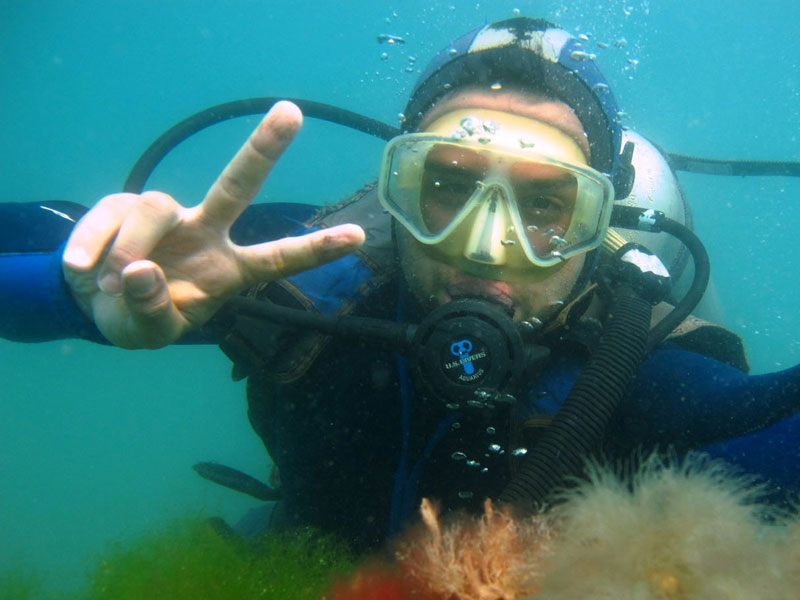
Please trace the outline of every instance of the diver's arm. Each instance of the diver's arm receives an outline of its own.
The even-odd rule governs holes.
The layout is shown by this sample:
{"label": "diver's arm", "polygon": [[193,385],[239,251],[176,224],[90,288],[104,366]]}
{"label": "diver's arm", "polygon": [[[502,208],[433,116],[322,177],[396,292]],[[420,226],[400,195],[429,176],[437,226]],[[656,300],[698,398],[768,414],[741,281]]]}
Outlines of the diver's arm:
{"label": "diver's arm", "polygon": [[[39,342],[75,338],[109,344],[88,316],[79,309],[64,281],[61,264],[64,247],[75,224],[89,209],[81,205],[64,201],[47,201],[32,203],[0,203],[0,338],[23,342]],[[246,245],[270,241],[303,231],[302,223],[310,218],[319,207],[313,205],[290,203],[269,203],[249,206],[231,227],[230,236],[235,244]],[[180,338],[177,344],[219,343],[212,331],[197,329]]]}
{"label": "diver's arm", "polygon": [[0,337],[16,341],[34,342],[68,338],[82,338],[102,343],[107,343],[92,322],[84,315],[73,301],[62,276],[61,257],[66,240],[74,225],[88,209],[78,204],[62,201],[47,201],[34,203],[0,203]]}
{"label": "diver's arm", "polygon": [[728,365],[702,355],[679,349],[663,349],[656,352],[643,363],[632,385],[614,435],[629,441],[638,440],[647,445],[674,446],[681,450],[701,448],[713,443],[758,432],[800,412],[800,366],[769,374],[750,376]]}
{"label": "diver's arm", "polygon": [[270,281],[318,266],[356,250],[364,242],[364,232],[355,225],[344,225],[307,234],[249,246],[239,246],[230,237],[230,228],[255,197],[264,180],[301,125],[302,116],[297,106],[281,101],[273,107],[213,185],[200,205],[187,209],[164,193],[116,194],[102,199],[76,226],[65,249],[63,260],[65,279],[82,311],[91,316],[104,336],[117,346],[132,348],[154,348],[167,345],[202,327],[230,297],[258,282]]}

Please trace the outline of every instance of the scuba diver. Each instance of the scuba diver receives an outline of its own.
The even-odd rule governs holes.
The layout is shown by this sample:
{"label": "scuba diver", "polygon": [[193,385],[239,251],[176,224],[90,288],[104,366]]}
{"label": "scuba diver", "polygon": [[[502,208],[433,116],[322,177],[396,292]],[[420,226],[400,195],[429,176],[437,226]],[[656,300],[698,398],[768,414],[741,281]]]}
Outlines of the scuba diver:
{"label": "scuba diver", "polygon": [[301,125],[302,113],[292,102],[276,102],[197,207],[185,208],[165,193],[136,190],[107,196],[89,210],[67,202],[4,204],[0,265],[0,335],[28,342],[74,337],[130,348],[156,348],[175,343],[217,343],[234,363],[234,379],[246,378],[249,418],[275,465],[269,485],[214,462],[195,465],[202,476],[275,503],[266,519],[274,527],[312,525],[364,547],[375,547],[415,516],[421,497],[435,498],[449,509],[478,510],[488,497],[529,511],[553,502],[553,493],[581,474],[586,459],[624,460],[656,450],[684,453],[700,449],[767,478],[777,502],[785,500],[800,486],[796,438],[800,431],[800,368],[750,377],[741,340],[722,328],[691,316],[709,280],[708,259],[691,230],[689,212],[666,158],[642,136],[622,130],[612,90],[577,38],[543,20],[518,17],[474,29],[443,49],[421,75],[405,108],[402,131],[390,131],[379,178],[336,206],[250,203]]}

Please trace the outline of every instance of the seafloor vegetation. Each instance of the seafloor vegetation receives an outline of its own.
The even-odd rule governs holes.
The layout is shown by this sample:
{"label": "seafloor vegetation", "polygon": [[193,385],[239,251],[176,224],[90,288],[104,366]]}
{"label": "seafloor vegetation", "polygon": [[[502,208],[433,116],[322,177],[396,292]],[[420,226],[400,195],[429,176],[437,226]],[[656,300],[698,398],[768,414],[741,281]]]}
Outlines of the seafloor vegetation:
{"label": "seafloor vegetation", "polygon": [[[423,501],[420,522],[394,542],[383,558],[356,559],[344,544],[308,529],[286,534],[270,533],[256,540],[244,541],[214,519],[182,521],[133,541],[111,545],[96,565],[84,595],[63,600],[257,599],[398,600],[509,600],[522,598],[567,599],[664,600],[782,598],[796,597],[800,584],[800,519],[790,513],[780,512],[759,502],[760,486],[754,479],[733,476],[725,465],[700,459],[679,463],[650,459],[631,477],[598,467],[590,468],[589,481],[570,490],[548,511],[519,519],[487,502],[483,516],[440,516],[434,503]],[[0,578],[0,600],[32,600],[45,597],[34,575],[10,573]]]}
{"label": "seafloor vegetation", "polygon": [[[311,530],[304,530],[283,534],[269,534],[252,541],[245,541],[232,535],[213,520],[194,519],[175,523],[161,530],[144,535],[134,541],[112,544],[99,559],[90,578],[87,591],[79,596],[61,596],[60,600],[203,600],[285,599],[313,600],[321,597],[333,577],[343,576],[353,569],[353,556],[345,545]],[[43,587],[32,574],[12,573],[0,578],[0,600],[36,600],[53,597],[43,595]]]}

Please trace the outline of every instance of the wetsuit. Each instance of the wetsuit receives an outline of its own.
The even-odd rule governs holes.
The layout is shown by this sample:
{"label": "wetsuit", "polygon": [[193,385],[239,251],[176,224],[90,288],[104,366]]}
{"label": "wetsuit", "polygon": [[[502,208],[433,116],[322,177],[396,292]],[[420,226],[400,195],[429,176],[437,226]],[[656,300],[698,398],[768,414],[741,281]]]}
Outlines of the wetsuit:
{"label": "wetsuit", "polygon": [[[450,410],[423,397],[409,377],[403,358],[365,342],[301,333],[285,327],[267,325],[249,338],[235,333],[255,331],[245,319],[229,333],[231,314],[180,341],[186,343],[219,343],[234,360],[236,377],[248,376],[249,419],[277,466],[283,495],[274,519],[281,524],[309,523],[350,538],[359,545],[375,546],[414,513],[421,496],[439,498],[448,506],[476,507],[485,496],[497,496],[528,449],[561,405],[590,353],[589,335],[555,337],[550,360],[516,405],[498,410]],[[638,450],[673,447],[679,452],[700,448],[769,479],[774,500],[783,500],[800,488],[800,415],[800,367],[766,375],[748,376],[744,370],[685,348],[679,341],[668,341],[646,359],[605,437],[601,450],[606,457],[626,457]],[[60,263],[64,241],[83,208],[70,203],[0,204],[0,336],[21,342],[77,337],[106,343],[95,327],[79,312],[63,282]],[[375,256],[353,256],[284,281],[252,290],[253,295],[300,307],[311,300],[315,310],[414,321],[420,313],[397,271],[376,269]],[[235,242],[245,244],[302,232],[315,207],[270,203],[249,208],[231,230]],[[367,239],[384,236],[384,251],[388,245],[386,232],[366,222]]]}

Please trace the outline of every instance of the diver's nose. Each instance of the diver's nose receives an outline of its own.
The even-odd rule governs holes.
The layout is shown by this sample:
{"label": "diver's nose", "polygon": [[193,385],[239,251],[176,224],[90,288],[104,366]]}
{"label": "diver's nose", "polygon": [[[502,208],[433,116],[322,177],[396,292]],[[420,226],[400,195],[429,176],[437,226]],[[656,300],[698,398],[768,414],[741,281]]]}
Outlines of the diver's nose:
{"label": "diver's nose", "polygon": [[489,184],[486,188],[481,201],[476,209],[471,232],[464,250],[464,256],[470,260],[489,265],[505,265],[508,260],[508,247],[515,242],[508,239],[507,231],[513,225],[508,205],[509,200],[502,186]]}

